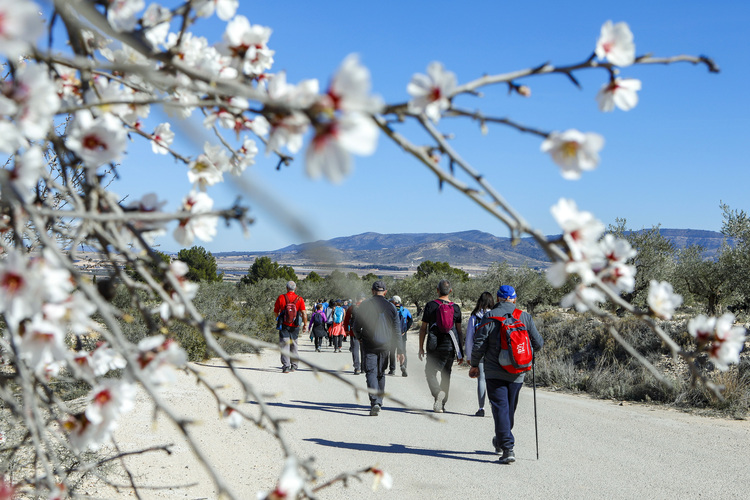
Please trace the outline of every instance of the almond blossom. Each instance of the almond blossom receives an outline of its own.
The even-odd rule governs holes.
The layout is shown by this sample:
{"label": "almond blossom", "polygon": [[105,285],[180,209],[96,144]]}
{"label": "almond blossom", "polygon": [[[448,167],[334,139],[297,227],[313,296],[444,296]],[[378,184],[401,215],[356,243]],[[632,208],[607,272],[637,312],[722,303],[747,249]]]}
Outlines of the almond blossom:
{"label": "almond blossom", "polygon": [[84,412],[70,416],[62,426],[68,433],[68,437],[72,445],[79,450],[90,450],[95,451],[106,441],[110,438],[117,427],[120,416],[132,410],[135,402],[136,389],[135,385],[127,381],[112,379],[104,379],[92,389],[88,397],[88,404]]}
{"label": "almond blossom", "polygon": [[675,293],[671,284],[665,281],[659,282],[651,279],[647,300],[649,307],[654,314],[660,318],[667,320],[671,319],[676,309],[682,304],[683,300],[682,296]]}
{"label": "almond blossom", "polygon": [[604,144],[604,139],[601,135],[594,133],[583,133],[575,129],[571,129],[561,133],[553,132],[542,142],[541,151],[550,154],[554,162],[562,168],[561,173],[564,178],[573,180],[580,178],[582,171],[595,169],[599,162],[599,152]]}
{"label": "almond blossom", "polygon": [[152,151],[156,154],[167,154],[176,134],[171,129],[171,125],[169,122],[165,122],[158,125],[153,133],[151,141]]}
{"label": "almond blossom", "polygon": [[[183,367],[187,361],[187,354],[174,339],[168,339],[161,335],[144,338],[138,343],[137,368],[142,377],[158,389],[171,384],[175,381],[175,369]],[[199,285],[185,281],[183,290],[189,298],[193,298]]]}
{"label": "almond blossom", "polygon": [[637,79],[624,79],[619,77],[602,86],[596,97],[600,111],[611,112],[616,107],[624,111],[628,111],[636,106],[638,102],[638,98],[637,91],[641,90],[641,81]]}
{"label": "almond blossom", "polygon": [[695,338],[699,345],[709,342],[713,336],[716,325],[716,318],[709,317],[702,314],[691,319],[688,323],[688,332]]}
{"label": "almond blossom", "polygon": [[0,0],[0,53],[12,59],[21,55],[27,51],[44,32],[44,24],[40,14],[41,8],[34,2],[27,0]]}
{"label": "almond blossom", "polygon": [[9,115],[13,117],[18,125],[22,134],[30,140],[40,140],[44,138],[52,127],[54,115],[60,107],[60,99],[57,92],[57,86],[51,79],[45,66],[34,64],[24,64],[19,67],[15,74],[15,80],[6,82],[0,97],[0,114]]}
{"label": "almond blossom", "polygon": [[371,79],[369,70],[359,62],[357,54],[349,54],[344,60],[332,80],[327,93],[324,97],[326,106],[338,110],[349,112],[378,113],[383,109],[382,97],[370,95],[371,87]]}
{"label": "almond blossom", "polygon": [[746,338],[746,329],[740,326],[733,326],[735,322],[735,316],[731,313],[726,313],[717,319],[715,338],[709,351],[710,357],[717,369],[724,371],[728,370],[730,364],[736,364],[740,361],[739,356],[744,346]]}
{"label": "almond blossom", "polygon": [[223,404],[219,406],[220,408],[221,417],[226,420],[227,423],[231,428],[236,429],[240,427],[243,420],[242,416],[239,412],[232,408]]}
{"label": "almond blossom", "polygon": [[126,367],[127,363],[124,357],[105,342],[100,342],[93,351],[81,351],[76,353],[73,358],[74,365],[80,369],[90,377],[98,377],[106,374],[113,370],[122,369]]}
{"label": "almond blossom", "polygon": [[65,335],[59,325],[43,318],[38,314],[30,322],[25,322],[19,330],[18,355],[40,379],[46,379],[57,375],[62,367],[67,357],[67,348],[64,341]]}
{"label": "almond blossom", "polygon": [[171,18],[171,13],[169,9],[158,4],[153,3],[149,5],[142,17],[142,22],[144,29],[144,36],[154,50],[164,44],[169,32],[169,22]]}
{"label": "almond blossom", "polygon": [[231,164],[230,171],[233,175],[238,176],[242,174],[247,167],[253,165],[259,150],[255,140],[246,137],[242,146],[238,149],[237,154],[232,157],[230,161]]}
{"label": "almond blossom", "polygon": [[306,169],[309,176],[315,179],[324,173],[333,182],[340,182],[351,170],[351,163],[350,152],[361,155],[370,155],[375,151],[377,143],[378,129],[372,119],[362,113],[345,113],[339,120],[335,120],[320,126],[307,151],[306,158]]}
{"label": "almond blossom", "polygon": [[633,35],[627,23],[623,22],[613,24],[610,19],[602,25],[599,39],[596,44],[595,55],[601,59],[606,59],[614,65],[623,67],[633,64],[635,60],[635,46],[633,42]]}
{"label": "almond blossom", "polygon": [[136,14],[145,7],[145,0],[107,0],[107,19],[114,29],[118,31],[131,31],[135,28],[137,21]]}
{"label": "almond blossom", "polygon": [[209,17],[213,15],[215,10],[218,18],[224,21],[229,21],[234,16],[239,5],[239,0],[197,0],[193,2],[192,7],[196,10],[196,14],[201,17]]}
{"label": "almond blossom", "polygon": [[296,499],[299,493],[303,490],[305,481],[299,470],[299,465],[296,458],[290,455],[286,459],[284,467],[274,490],[270,492],[259,492],[257,496],[258,500],[273,500]]}
{"label": "almond blossom", "polygon": [[274,61],[274,51],[269,49],[267,45],[272,31],[269,27],[257,25],[251,25],[246,16],[238,15],[228,22],[223,37],[223,43],[218,47],[222,53],[231,57],[234,64],[238,66],[245,75],[258,75],[270,69]]}
{"label": "almond blossom", "polygon": [[575,201],[562,198],[551,209],[551,213],[563,230],[563,238],[574,260],[583,260],[589,257],[600,254],[601,250],[598,246],[598,241],[604,231],[604,226],[591,212],[578,210]]}
{"label": "almond blossom", "polygon": [[427,69],[427,75],[421,74],[415,74],[407,87],[407,91],[412,97],[408,104],[408,108],[410,112],[419,114],[424,112],[435,124],[439,121],[441,113],[451,107],[450,98],[457,85],[457,78],[454,72],[445,70],[441,62],[431,62]]}
{"label": "almond blossom", "polygon": [[206,193],[202,192],[191,191],[191,193],[183,199],[182,210],[191,214],[188,217],[181,219],[173,234],[175,239],[184,247],[190,247],[196,237],[204,241],[211,241],[216,233],[216,226],[219,218],[215,215],[202,215],[211,211],[213,207],[213,201]]}
{"label": "almond blossom", "polygon": [[76,153],[87,167],[95,168],[101,165],[119,160],[127,148],[127,133],[122,124],[112,114],[103,114],[95,119],[89,110],[83,110],[76,113],[75,119],[70,129],[65,142],[67,147],[72,151]]}
{"label": "almond blossom", "polygon": [[25,202],[31,201],[35,195],[34,191],[44,171],[45,164],[42,150],[37,146],[33,146],[21,154],[16,156],[14,165],[8,174],[8,179]]}
{"label": "almond blossom", "polygon": [[7,251],[5,259],[0,260],[0,313],[4,314],[7,325],[11,330],[16,331],[21,320],[32,317],[41,310],[42,303],[41,294],[44,285],[40,275],[33,268],[26,257],[18,250]]}
{"label": "almond blossom", "polygon": [[578,285],[574,290],[561,299],[561,306],[565,308],[574,306],[578,312],[584,312],[596,306],[596,304],[606,301],[606,297],[603,292],[597,289],[583,285]]}

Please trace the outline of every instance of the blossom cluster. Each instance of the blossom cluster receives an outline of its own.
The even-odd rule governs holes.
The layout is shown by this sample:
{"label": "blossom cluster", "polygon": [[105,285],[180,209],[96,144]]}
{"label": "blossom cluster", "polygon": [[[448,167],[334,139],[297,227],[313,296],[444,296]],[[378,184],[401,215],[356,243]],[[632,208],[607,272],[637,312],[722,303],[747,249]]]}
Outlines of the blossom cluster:
{"label": "blossom cluster", "polygon": [[579,210],[575,202],[567,199],[561,199],[550,210],[563,231],[562,240],[566,250],[567,260],[557,262],[548,269],[547,276],[552,286],[561,287],[570,275],[577,275],[581,281],[572,292],[564,297],[562,303],[564,307],[574,306],[580,311],[586,311],[595,304],[606,300],[606,295],[592,284],[601,283],[617,294],[624,292],[632,292],[635,285],[635,266],[626,262],[636,256],[636,252],[627,240],[617,238],[610,234],[604,234],[604,225],[589,212]]}
{"label": "blossom cluster", "polygon": [[745,328],[741,326],[735,326],[735,316],[731,313],[726,313],[718,318],[701,315],[691,319],[688,323],[688,330],[698,344],[698,349],[707,352],[710,359],[719,370],[726,371],[731,363],[739,363],[739,356],[747,337]]}

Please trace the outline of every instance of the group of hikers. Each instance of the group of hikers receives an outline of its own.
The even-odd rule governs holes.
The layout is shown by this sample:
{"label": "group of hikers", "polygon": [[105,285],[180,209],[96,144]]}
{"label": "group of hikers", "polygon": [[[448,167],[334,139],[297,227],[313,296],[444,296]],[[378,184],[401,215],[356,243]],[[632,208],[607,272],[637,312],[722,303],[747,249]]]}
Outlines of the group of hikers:
{"label": "group of hikers", "polygon": [[[477,393],[479,408],[475,414],[483,418],[485,401],[489,399],[496,432],[491,441],[500,463],[509,464],[515,461],[513,428],[514,416],[525,375],[533,366],[533,353],[543,347],[543,341],[530,314],[515,307],[517,297],[514,287],[507,285],[500,286],[494,298],[491,292],[482,292],[469,318],[465,336],[462,326],[461,308],[450,300],[452,289],[449,280],[441,280],[436,287],[437,298],[424,306],[419,332],[419,359],[425,361],[425,377],[434,401],[433,412],[444,413],[449,396],[451,373],[454,362],[470,364],[469,376],[478,380]],[[387,300],[387,289],[384,281],[378,280],[371,285],[372,297],[358,296],[354,302],[345,300],[317,301],[308,320],[304,299],[296,293],[296,282],[290,281],[286,284],[287,292],[279,296],[274,306],[281,350],[282,373],[296,372],[298,365],[298,333],[309,331],[318,353],[325,337],[335,352],[341,352],[343,341],[348,341],[353,363],[354,374],[364,373],[369,393],[371,416],[378,416],[383,405],[386,375],[394,375],[398,366],[403,377],[407,377],[406,336],[413,323],[413,317],[396,294]]]}

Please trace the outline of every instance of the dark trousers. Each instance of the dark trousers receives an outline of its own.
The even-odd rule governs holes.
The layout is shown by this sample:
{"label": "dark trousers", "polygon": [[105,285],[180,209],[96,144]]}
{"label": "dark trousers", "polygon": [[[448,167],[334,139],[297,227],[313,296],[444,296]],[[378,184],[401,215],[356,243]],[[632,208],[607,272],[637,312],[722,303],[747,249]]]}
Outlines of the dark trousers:
{"label": "dark trousers", "polygon": [[353,367],[355,371],[361,371],[361,352],[360,341],[353,336],[350,336],[350,345],[349,349],[352,355]]}
{"label": "dark trousers", "polygon": [[487,394],[491,405],[495,427],[495,433],[497,440],[497,445],[504,450],[512,450],[514,447],[514,437],[511,431],[514,425],[514,414],[518,404],[519,393],[523,385],[522,383],[514,383],[496,379],[486,379],[487,389]]}
{"label": "dark trousers", "polygon": [[377,391],[377,394],[369,394],[371,406],[377,404],[382,406],[382,396],[384,392],[386,376],[385,377],[386,365],[388,358],[388,351],[374,352],[365,350],[364,363],[366,378],[366,382],[368,389]]}
{"label": "dark trousers", "polygon": [[315,349],[319,349],[321,346],[323,337],[314,336],[315,348]]}
{"label": "dark trousers", "polygon": [[[443,403],[447,402],[450,386],[450,380],[454,358],[455,356],[452,350],[450,351],[438,351],[428,352],[426,356],[425,370],[425,374],[429,388],[433,397],[436,398],[441,391],[445,393]],[[437,381],[437,372],[441,373],[440,382]]]}
{"label": "dark trousers", "polygon": [[332,336],[333,340],[333,345],[334,349],[341,349],[343,336],[341,335],[335,335],[337,336]]}

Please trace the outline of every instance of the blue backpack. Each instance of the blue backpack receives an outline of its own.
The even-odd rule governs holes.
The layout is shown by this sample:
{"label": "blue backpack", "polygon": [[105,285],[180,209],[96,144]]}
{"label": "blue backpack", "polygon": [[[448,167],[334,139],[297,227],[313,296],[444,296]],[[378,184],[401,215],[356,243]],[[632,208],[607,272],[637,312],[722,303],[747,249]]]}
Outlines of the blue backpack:
{"label": "blue backpack", "polygon": [[338,306],[334,309],[333,316],[333,322],[336,323],[342,323],[344,318],[344,310],[342,307]]}

